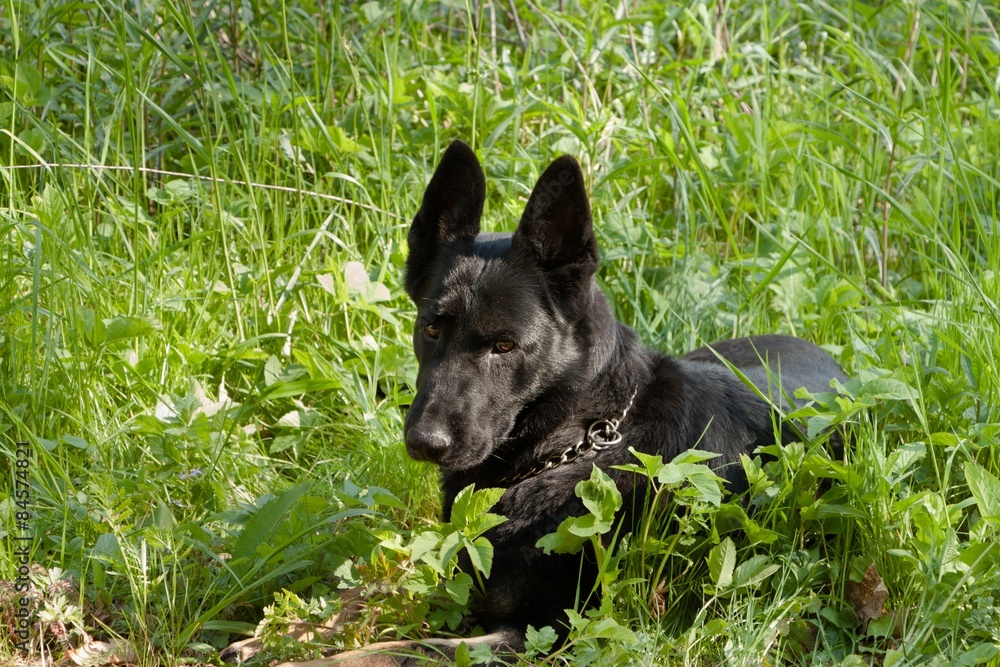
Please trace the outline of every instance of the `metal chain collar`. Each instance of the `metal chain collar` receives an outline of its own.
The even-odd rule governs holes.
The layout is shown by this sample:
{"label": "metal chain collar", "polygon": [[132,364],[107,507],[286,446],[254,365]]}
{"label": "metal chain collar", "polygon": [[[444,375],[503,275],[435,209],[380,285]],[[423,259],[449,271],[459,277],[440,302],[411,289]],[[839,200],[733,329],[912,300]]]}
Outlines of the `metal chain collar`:
{"label": "metal chain collar", "polygon": [[638,389],[637,387],[622,414],[618,419],[604,420],[596,420],[589,425],[583,438],[575,444],[524,472],[516,476],[504,478],[501,483],[508,484],[513,484],[568,463],[572,462],[592,452],[599,452],[618,444],[622,441],[623,437],[617,429],[626,416],[633,405]]}

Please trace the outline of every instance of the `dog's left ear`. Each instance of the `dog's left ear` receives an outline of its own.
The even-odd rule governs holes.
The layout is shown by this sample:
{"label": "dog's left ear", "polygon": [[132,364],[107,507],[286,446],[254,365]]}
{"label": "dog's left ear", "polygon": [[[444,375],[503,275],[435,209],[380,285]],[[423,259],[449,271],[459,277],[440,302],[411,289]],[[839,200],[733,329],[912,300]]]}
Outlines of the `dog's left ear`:
{"label": "dog's left ear", "polygon": [[580,288],[589,285],[589,280],[598,268],[600,257],[592,223],[589,201],[582,173],[576,160],[567,154],[553,162],[540,177],[533,190],[513,239],[513,247],[530,252],[548,277],[554,295],[566,307],[570,299],[580,293]]}

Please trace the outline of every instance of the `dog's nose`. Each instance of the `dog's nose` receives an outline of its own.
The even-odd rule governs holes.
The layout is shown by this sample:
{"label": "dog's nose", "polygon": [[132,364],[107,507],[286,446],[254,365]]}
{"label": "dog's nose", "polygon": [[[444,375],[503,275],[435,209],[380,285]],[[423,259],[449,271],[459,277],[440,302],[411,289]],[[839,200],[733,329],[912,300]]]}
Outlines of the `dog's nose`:
{"label": "dog's nose", "polygon": [[417,428],[412,428],[407,431],[405,438],[406,448],[411,457],[417,460],[424,460],[434,462],[439,462],[443,454],[449,449],[450,439],[445,433],[436,430],[430,431]]}

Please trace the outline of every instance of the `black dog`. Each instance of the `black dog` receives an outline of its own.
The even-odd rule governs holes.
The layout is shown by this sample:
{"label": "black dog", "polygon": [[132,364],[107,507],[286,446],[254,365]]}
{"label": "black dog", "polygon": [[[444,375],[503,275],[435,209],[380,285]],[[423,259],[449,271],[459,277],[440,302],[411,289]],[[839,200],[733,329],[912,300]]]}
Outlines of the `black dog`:
{"label": "black dog", "polygon": [[[412,457],[436,463],[442,471],[445,520],[458,492],[469,485],[507,489],[494,510],[508,520],[486,534],[496,551],[485,594],[485,621],[497,632],[473,641],[518,650],[527,625],[559,627],[579,591],[588,592],[596,574],[593,567],[580,582],[580,556],[544,555],[534,544],[567,517],[585,512],[573,489],[597,465],[613,478],[624,498],[638,491],[636,476],[611,467],[635,461],[627,447],[670,459],[694,446],[720,454],[718,471],[735,494],[747,487],[739,456],[776,441],[774,409],[718,358],[724,357],[779,406],[800,386],[815,392],[829,390],[831,379],[847,380],[837,363],[822,349],[793,337],[772,335],[719,342],[675,360],[643,348],[635,332],[618,322],[594,278],[600,260],[583,179],[577,162],[567,155],[556,160],[540,177],[514,234],[481,234],[480,221],[485,195],[485,177],[471,148],[456,141],[444,153],[409,232],[405,287],[419,309],[413,341],[419,364],[416,397],[405,419],[405,444]],[[337,657],[352,665],[396,664],[395,660],[374,652],[416,650],[415,643],[391,642]],[[431,640],[429,649],[453,655],[458,640]],[[782,441],[794,437],[785,426]]]}
{"label": "black dog", "polygon": [[[669,459],[694,446],[720,454],[718,472],[737,494],[747,485],[738,457],[775,442],[773,409],[718,359],[720,354],[778,404],[784,404],[781,389],[771,387],[778,377],[787,396],[802,386],[813,392],[829,391],[831,379],[847,380],[837,363],[822,349],[794,337],[771,335],[725,341],[695,351],[678,360],[644,349],[634,331],[617,321],[593,277],[600,262],[583,177],[576,161],[568,155],[554,161],[538,180],[514,234],[481,234],[479,224],[485,196],[485,177],[472,149],[457,141],[445,151],[409,232],[405,287],[419,309],[413,343],[419,363],[416,397],[405,419],[405,441],[409,455],[441,466],[446,520],[455,495],[466,486],[507,488],[495,510],[509,520],[487,534],[496,552],[486,592],[486,613],[491,621],[517,628],[558,624],[578,588],[579,556],[541,556],[534,543],[572,512],[582,513],[573,489],[596,465],[610,474],[625,498],[633,489],[635,476],[611,468],[634,460],[627,447]],[[591,446],[585,435],[591,423],[616,419],[623,442],[561,464],[557,462]]]}

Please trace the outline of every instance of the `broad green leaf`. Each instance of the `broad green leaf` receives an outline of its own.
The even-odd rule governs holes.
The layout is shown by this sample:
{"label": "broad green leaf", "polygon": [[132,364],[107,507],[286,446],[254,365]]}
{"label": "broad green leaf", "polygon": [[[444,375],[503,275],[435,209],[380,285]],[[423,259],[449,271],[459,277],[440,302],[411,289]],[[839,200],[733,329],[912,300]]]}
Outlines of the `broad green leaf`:
{"label": "broad green leaf", "polygon": [[278,399],[299,396],[303,394],[338,389],[342,387],[341,381],[333,378],[312,378],[308,379],[301,379],[287,382],[279,381],[263,390],[259,399],[261,403]]}
{"label": "broad green leaf", "polygon": [[283,368],[281,362],[276,356],[272,355],[266,360],[264,367],[264,374],[265,386],[269,387],[279,381],[281,378]]}
{"label": "broad green leaf", "polygon": [[409,547],[410,553],[410,557],[415,563],[423,560],[425,555],[429,553],[433,553],[439,546],[443,538],[441,534],[436,531],[429,530],[419,533],[413,537]]}
{"label": "broad green leaf", "polygon": [[234,561],[243,558],[252,559],[260,547],[268,542],[275,533],[291,508],[309,489],[309,483],[304,483],[290,488],[268,501],[249,518],[234,546],[232,552]]}
{"label": "broad green leaf", "polygon": [[736,560],[736,549],[732,540],[727,537],[710,551],[708,558],[708,564],[711,578],[717,589],[722,590],[728,588],[732,583]]}
{"label": "broad green leaf", "polygon": [[560,523],[556,531],[542,537],[536,542],[536,546],[543,549],[546,555],[551,553],[564,554],[577,553],[589,539],[576,533],[574,529],[579,530],[575,524],[579,521],[579,517],[569,517]]}
{"label": "broad green leaf", "polygon": [[535,544],[546,553],[576,553],[592,536],[606,533],[611,529],[617,510],[621,507],[622,496],[609,476],[594,465],[590,479],[579,482],[576,486],[576,495],[581,498],[585,506],[591,512],[579,517],[569,517],[561,522],[556,531],[539,539]]}
{"label": "broad green leaf", "polygon": [[684,464],[700,464],[718,458],[721,454],[693,448],[685,451],[675,457],[670,463],[681,465]]}
{"label": "broad green leaf", "polygon": [[171,509],[166,505],[159,501],[154,507],[150,517],[152,525],[163,530],[171,530],[176,524],[176,520]]}
{"label": "broad green leaf", "polygon": [[712,619],[705,624],[701,631],[701,635],[706,638],[722,634],[728,629],[729,623],[724,619]]}
{"label": "broad green leaf", "polygon": [[116,535],[112,533],[103,533],[98,538],[90,553],[91,557],[114,566],[121,565],[124,560],[120,544]]}
{"label": "broad green leaf", "polygon": [[419,595],[426,595],[438,588],[440,574],[427,564],[423,564],[417,567],[402,580],[401,585],[404,589]]}
{"label": "broad green leaf", "polygon": [[478,537],[471,544],[467,544],[467,550],[470,559],[474,567],[486,577],[490,576],[494,553],[493,545],[484,537]]}
{"label": "broad green leaf", "polygon": [[941,447],[957,447],[960,443],[960,439],[956,434],[949,432],[937,432],[931,434],[930,439],[931,445]]}
{"label": "broad green leaf", "polygon": [[7,89],[13,98],[24,107],[31,107],[37,104],[41,98],[42,84],[42,78],[37,69],[25,58],[20,58],[16,65],[12,63],[4,63],[4,67],[0,68],[0,85]]}
{"label": "broad green leaf", "polygon": [[883,667],[902,667],[908,664],[906,652],[895,649],[889,649],[885,654],[883,662]]}
{"label": "broad green leaf", "polygon": [[110,343],[115,341],[124,340],[145,336],[154,332],[153,326],[148,322],[140,318],[127,316],[120,316],[109,320],[105,320],[106,333],[105,342]]}
{"label": "broad green leaf", "polygon": [[87,441],[80,437],[69,435],[61,435],[59,441],[67,444],[77,449],[86,450],[90,447]]}
{"label": "broad green leaf", "polygon": [[628,642],[636,642],[635,634],[629,629],[621,625],[614,619],[610,617],[605,617],[598,621],[591,623],[587,628],[587,636],[596,638],[611,639]]}
{"label": "broad green leaf", "polygon": [[540,655],[547,655],[557,640],[558,636],[555,630],[550,626],[545,626],[538,630],[531,625],[527,626],[525,640],[525,647],[526,651],[529,656]]}
{"label": "broad green leaf", "polygon": [[454,659],[453,663],[454,667],[468,667],[473,664],[471,660],[469,649],[466,643],[462,642],[458,646],[455,651]]}
{"label": "broad green leaf", "polygon": [[907,384],[899,380],[886,377],[874,379],[864,383],[859,394],[863,397],[873,398],[879,400],[910,400],[916,397],[916,392]]}
{"label": "broad green leaf", "polygon": [[471,528],[477,533],[482,532],[505,521],[501,516],[498,522],[494,519],[483,519],[487,515],[491,517],[499,517],[499,515],[489,514],[488,510],[498,502],[504,493],[504,489],[496,488],[488,488],[477,491],[474,484],[459,491],[452,506],[451,515],[451,524],[460,530]]}
{"label": "broad green leaf", "polygon": [[[334,124],[327,127],[333,141],[340,151],[351,153],[358,151],[358,144],[346,135],[346,133],[338,126]],[[365,3],[369,5],[374,3]]]}
{"label": "broad green leaf", "polygon": [[980,642],[971,649],[961,654],[958,658],[958,665],[980,665],[988,662],[998,654],[1000,650],[995,644]]}
{"label": "broad green leaf", "polygon": [[397,532],[388,530],[373,531],[374,535],[381,538],[379,543],[383,548],[404,554],[409,554],[409,548],[403,545],[403,535]]}
{"label": "broad green leaf", "polygon": [[488,643],[482,642],[473,645],[469,653],[473,664],[479,665],[492,663],[495,657],[493,649]]}
{"label": "broad green leaf", "polygon": [[717,507],[721,504],[722,498],[722,489],[720,486],[720,478],[706,468],[700,471],[693,473],[689,476],[689,482],[701,493],[701,500]]}
{"label": "broad green leaf", "polygon": [[473,582],[471,576],[464,572],[458,572],[453,579],[445,582],[445,588],[450,598],[460,605],[467,605]]}
{"label": "broad green leaf", "polygon": [[833,424],[837,422],[839,418],[835,415],[821,414],[807,419],[807,430],[806,434],[809,439],[815,439],[829,427]]}
{"label": "broad green leaf", "polygon": [[18,133],[18,142],[17,147],[25,154],[30,155],[42,153],[45,149],[47,136],[44,131],[38,128],[29,128]]}
{"label": "broad green leaf", "polygon": [[462,533],[456,531],[450,533],[445,536],[441,543],[441,547],[439,551],[439,562],[442,568],[447,569],[448,565],[455,557],[462,545],[464,537]]}
{"label": "broad green leaf", "polygon": [[507,518],[498,514],[485,512],[470,519],[467,526],[464,530],[463,533],[470,537],[479,535],[507,521]]}
{"label": "broad green leaf", "polygon": [[[663,460],[661,455],[651,455],[640,452],[629,446],[629,451],[639,460],[648,476],[652,479],[655,479],[663,465]],[[621,467],[626,469],[626,466]]]}
{"label": "broad green leaf", "polygon": [[301,435],[294,434],[292,435],[282,435],[274,438],[268,450],[271,455],[274,455],[287,450],[301,443],[305,440]]}
{"label": "broad green leaf", "polygon": [[93,346],[98,346],[104,343],[106,338],[106,326],[102,320],[97,319],[94,312],[91,308],[84,306],[80,306],[75,309],[75,317],[74,322],[77,335],[87,343]]}
{"label": "broad green leaf", "polygon": [[737,567],[733,574],[733,587],[736,589],[755,587],[781,568],[776,564],[769,564],[769,558],[764,555],[756,555],[751,558]]}
{"label": "broad green leaf", "polygon": [[863,521],[870,521],[871,517],[867,512],[851,506],[839,504],[824,503],[819,506],[816,511],[816,519],[836,518],[840,518],[844,517],[857,519]]}
{"label": "broad green leaf", "polygon": [[372,496],[377,506],[399,509],[407,509],[406,505],[390,491],[377,487],[371,487]]}
{"label": "broad green leaf", "polygon": [[987,519],[993,521],[1000,521],[1000,480],[973,460],[969,460],[965,465],[965,474],[967,483],[982,516]]}
{"label": "broad green leaf", "polygon": [[996,558],[996,554],[987,553],[997,548],[997,542],[976,542],[967,546],[961,553],[959,557],[964,564],[970,567],[976,566],[991,567]]}
{"label": "broad green leaf", "polygon": [[[700,463],[692,463],[686,462],[678,463],[672,462],[662,466],[657,475],[657,481],[666,486],[676,486],[687,482],[699,491],[703,500],[716,506],[721,505],[722,492],[720,486],[720,479],[706,466]],[[717,455],[710,454],[711,458]]]}
{"label": "broad green leaf", "polygon": [[604,534],[610,527],[610,523],[603,522],[592,514],[585,514],[569,524],[567,528],[571,533],[580,537],[587,538],[594,535]]}
{"label": "broad green leaf", "polygon": [[596,466],[593,466],[590,478],[577,484],[575,489],[576,495],[582,499],[583,503],[594,516],[598,528],[598,532],[603,533],[610,529],[615,514],[622,505],[622,497],[612,479]]}

